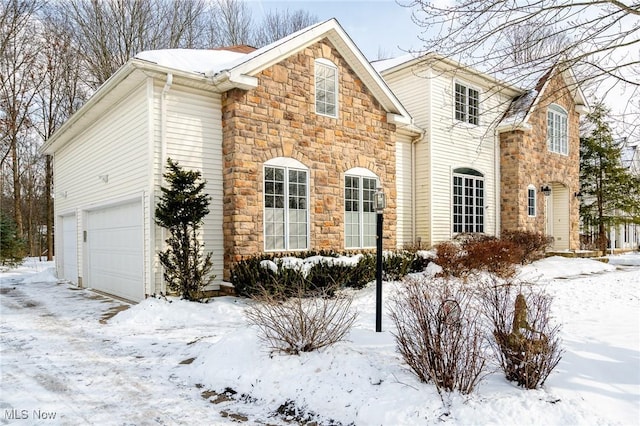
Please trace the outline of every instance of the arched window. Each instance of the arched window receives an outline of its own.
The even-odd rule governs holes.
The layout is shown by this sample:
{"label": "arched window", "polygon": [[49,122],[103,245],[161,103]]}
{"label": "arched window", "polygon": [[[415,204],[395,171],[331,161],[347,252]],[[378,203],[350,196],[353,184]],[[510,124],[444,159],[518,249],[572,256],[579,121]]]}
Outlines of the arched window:
{"label": "arched window", "polygon": [[483,174],[476,170],[468,168],[458,168],[454,170],[453,179],[453,233],[461,233],[465,232],[478,233],[484,232],[484,179]]}
{"label": "arched window", "polygon": [[547,142],[549,151],[567,155],[568,153],[568,115],[565,109],[555,104],[553,104],[548,107],[547,120]]}
{"label": "arched window", "polygon": [[528,216],[531,217],[535,217],[536,215],[536,187],[532,185],[529,185],[527,189],[527,206]]}
{"label": "arched window", "polygon": [[316,113],[333,117],[337,117],[338,105],[338,69],[331,61],[321,58],[315,60],[315,99]]}
{"label": "arched window", "polygon": [[376,213],[374,207],[374,195],[378,186],[379,179],[374,173],[367,169],[363,168],[354,168],[349,170],[345,174],[345,248],[371,248],[376,246]]}
{"label": "arched window", "polygon": [[287,250],[301,250],[308,249],[309,234],[308,219],[308,168],[303,164],[293,158],[278,157],[264,163],[264,245],[266,251]]}

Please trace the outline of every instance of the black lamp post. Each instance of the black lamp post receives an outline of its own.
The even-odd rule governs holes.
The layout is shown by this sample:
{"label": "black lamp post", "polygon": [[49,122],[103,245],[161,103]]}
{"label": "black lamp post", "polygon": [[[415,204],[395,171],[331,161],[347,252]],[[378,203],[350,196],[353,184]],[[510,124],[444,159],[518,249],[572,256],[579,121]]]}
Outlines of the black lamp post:
{"label": "black lamp post", "polygon": [[386,206],[386,202],[385,195],[382,188],[378,187],[374,195],[374,206],[377,216],[376,241],[376,305],[376,332],[382,332],[382,266],[383,244],[383,211]]}

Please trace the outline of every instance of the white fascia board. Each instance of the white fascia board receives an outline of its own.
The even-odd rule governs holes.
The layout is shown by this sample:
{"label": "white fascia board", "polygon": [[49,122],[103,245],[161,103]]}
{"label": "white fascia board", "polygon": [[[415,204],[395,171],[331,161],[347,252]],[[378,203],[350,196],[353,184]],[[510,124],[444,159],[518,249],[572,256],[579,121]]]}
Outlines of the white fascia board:
{"label": "white fascia board", "polygon": [[[519,130],[526,132],[530,131],[534,127],[525,121],[513,122],[507,122],[502,123],[496,127],[496,132],[500,133]],[[527,117],[528,119],[528,114]]]}
{"label": "white fascia board", "polygon": [[222,93],[235,88],[238,88],[242,90],[248,90],[256,88],[258,85],[258,78],[235,72],[231,72],[226,70],[220,73],[219,73],[212,77],[211,81],[218,91]]}

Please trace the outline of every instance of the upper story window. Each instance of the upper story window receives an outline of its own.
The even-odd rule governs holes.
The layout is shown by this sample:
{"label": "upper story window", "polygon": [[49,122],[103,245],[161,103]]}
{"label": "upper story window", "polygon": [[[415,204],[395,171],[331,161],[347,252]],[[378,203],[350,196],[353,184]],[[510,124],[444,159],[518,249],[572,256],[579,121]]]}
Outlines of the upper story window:
{"label": "upper story window", "polygon": [[468,168],[459,168],[454,170],[453,179],[453,233],[480,233],[484,232],[484,179],[483,174],[476,170]]}
{"label": "upper story window", "polygon": [[567,155],[568,153],[568,114],[563,108],[555,104],[553,104],[548,107],[547,120],[547,142],[549,151]]}
{"label": "upper story window", "polygon": [[528,216],[532,217],[536,216],[536,189],[533,185],[529,185],[527,191],[527,206]]}
{"label": "upper story window", "polygon": [[455,119],[461,121],[475,125],[478,125],[479,121],[479,91],[460,83],[456,82],[455,85]]}
{"label": "upper story window", "polygon": [[345,248],[371,248],[376,246],[376,213],[374,207],[374,197],[378,184],[378,178],[374,173],[366,169],[360,168],[355,168],[346,172],[345,177]]}
{"label": "upper story window", "polygon": [[280,157],[267,161],[264,166],[264,245],[266,251],[281,250],[303,250],[308,248],[309,235],[308,228],[308,168],[296,160],[289,158]]}
{"label": "upper story window", "polygon": [[317,59],[315,62],[315,99],[316,113],[333,117],[337,117],[337,91],[338,71],[336,66],[330,61],[323,59]]}

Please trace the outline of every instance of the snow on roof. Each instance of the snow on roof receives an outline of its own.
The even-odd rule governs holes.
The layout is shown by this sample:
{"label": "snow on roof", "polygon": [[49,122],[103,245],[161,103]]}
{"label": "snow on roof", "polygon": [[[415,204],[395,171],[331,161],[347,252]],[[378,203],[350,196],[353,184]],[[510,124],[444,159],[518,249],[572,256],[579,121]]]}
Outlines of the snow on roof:
{"label": "snow on roof", "polygon": [[138,53],[135,58],[154,63],[165,67],[188,72],[211,75],[215,75],[225,70],[229,70],[265,53],[277,48],[288,41],[305,33],[329,21],[325,21],[305,28],[258,49],[252,49],[245,46],[234,46],[227,48],[207,49],[168,49],[145,51]]}
{"label": "snow on roof", "polygon": [[374,69],[380,73],[393,68],[397,66],[418,58],[416,55],[410,53],[408,54],[402,55],[394,58],[372,61],[371,64],[374,68]]}
{"label": "snow on roof", "polygon": [[217,72],[228,68],[240,59],[246,57],[247,53],[241,53],[228,50],[213,49],[209,50],[197,49],[162,49],[158,50],[144,51],[137,54],[135,58],[154,63],[165,67],[183,71],[204,74],[213,70]]}

